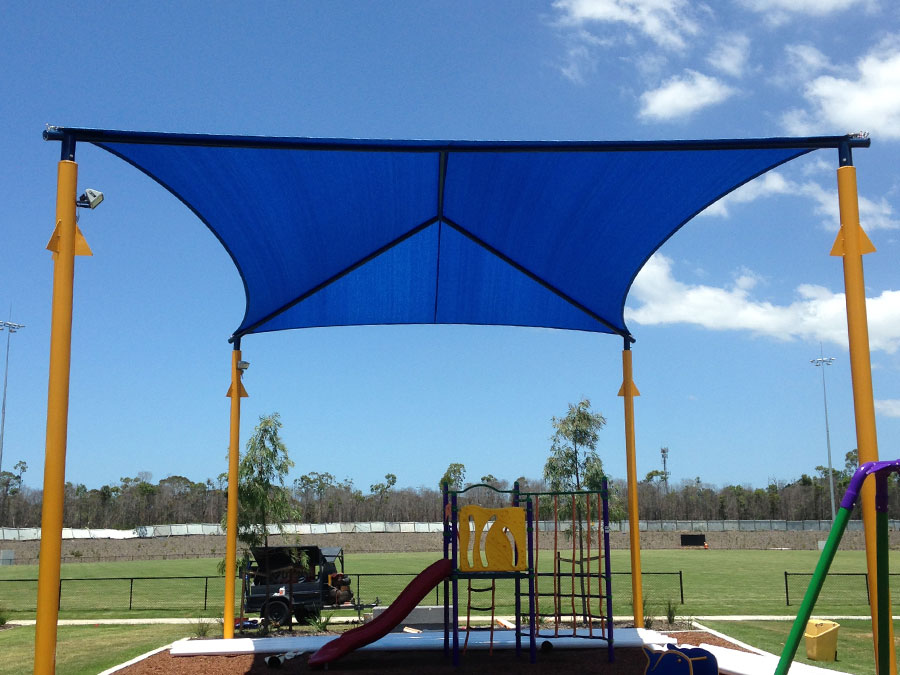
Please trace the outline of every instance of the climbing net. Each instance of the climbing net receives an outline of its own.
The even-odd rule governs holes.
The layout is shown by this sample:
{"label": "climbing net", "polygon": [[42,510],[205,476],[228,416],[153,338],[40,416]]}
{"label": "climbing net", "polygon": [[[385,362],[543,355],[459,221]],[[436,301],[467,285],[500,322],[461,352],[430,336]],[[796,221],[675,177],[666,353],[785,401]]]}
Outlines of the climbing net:
{"label": "climbing net", "polygon": [[534,528],[535,592],[539,636],[595,638],[612,641],[612,609],[608,501],[605,479],[600,491],[530,493],[538,517]]}

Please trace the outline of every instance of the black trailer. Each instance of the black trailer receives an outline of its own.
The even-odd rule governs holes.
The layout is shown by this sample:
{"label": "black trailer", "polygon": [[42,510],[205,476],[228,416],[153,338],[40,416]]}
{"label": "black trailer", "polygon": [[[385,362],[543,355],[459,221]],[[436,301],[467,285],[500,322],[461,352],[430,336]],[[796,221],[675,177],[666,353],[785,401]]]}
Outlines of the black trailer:
{"label": "black trailer", "polygon": [[251,551],[254,560],[244,573],[244,607],[247,614],[259,612],[262,619],[272,625],[283,625],[288,623],[291,613],[299,623],[307,623],[310,618],[319,616],[323,609],[354,608],[350,577],[344,573],[344,560],[342,547],[297,546],[253,547]]}

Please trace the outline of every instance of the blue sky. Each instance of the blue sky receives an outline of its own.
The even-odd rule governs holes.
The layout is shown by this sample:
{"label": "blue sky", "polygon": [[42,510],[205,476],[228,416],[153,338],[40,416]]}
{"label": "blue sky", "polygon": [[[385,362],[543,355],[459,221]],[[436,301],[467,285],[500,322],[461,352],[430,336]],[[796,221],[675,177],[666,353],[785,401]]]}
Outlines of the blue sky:
{"label": "blue sky", "polygon": [[[40,488],[43,469],[52,259],[44,249],[52,230],[59,144],[41,141],[44,124],[152,131],[329,137],[507,140],[724,138],[871,132],[872,148],[856,150],[862,224],[879,251],[864,258],[881,458],[900,454],[900,289],[896,265],[900,224],[900,8],[891,0],[727,0],[707,4],[673,0],[560,0],[556,2],[236,3],[65,4],[7,5],[3,10],[2,180],[6,199],[0,251],[0,317],[27,325],[11,342],[3,469],[27,461],[26,484]],[[762,177],[708,209],[668,242],[640,273],[629,296],[626,318],[634,336],[638,475],[660,467],[660,447],[667,445],[673,478],[763,486],[771,478],[790,480],[826,461],[821,371],[808,362],[820,353],[837,358],[826,374],[833,454],[838,467],[855,442],[840,259],[827,256],[837,232],[836,151],[817,151]],[[584,396],[609,420],[598,448],[612,477],[625,477],[620,339],[605,335],[505,327],[413,326],[316,329],[249,336],[242,343],[248,370],[242,443],[260,415],[279,410],[295,474],[324,470],[366,489],[392,471],[402,486],[434,485],[450,461],[465,463],[469,478],[539,476],[548,453],[551,419]],[[230,348],[226,341],[244,315],[241,278],[217,241],[181,203],[136,170],[94,146],[78,146],[79,188],[96,187],[107,195],[100,209],[81,215],[80,225],[95,256],[77,259],[67,479],[94,487],[145,471],[156,481],[174,473],[201,481],[226,469]]]}

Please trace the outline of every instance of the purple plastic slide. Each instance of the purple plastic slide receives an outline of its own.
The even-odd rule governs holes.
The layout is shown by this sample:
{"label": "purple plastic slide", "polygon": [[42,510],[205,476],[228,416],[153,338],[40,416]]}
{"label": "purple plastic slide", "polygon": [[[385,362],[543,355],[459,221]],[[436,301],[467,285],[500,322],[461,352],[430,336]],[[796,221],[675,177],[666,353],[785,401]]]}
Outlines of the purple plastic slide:
{"label": "purple plastic slide", "polygon": [[309,658],[308,662],[310,666],[322,665],[333,661],[359,648],[382,638],[402,621],[432,589],[452,573],[452,562],[448,559],[441,559],[432,564],[414,578],[389,607],[376,618],[365,624],[349,631],[324,645]]}

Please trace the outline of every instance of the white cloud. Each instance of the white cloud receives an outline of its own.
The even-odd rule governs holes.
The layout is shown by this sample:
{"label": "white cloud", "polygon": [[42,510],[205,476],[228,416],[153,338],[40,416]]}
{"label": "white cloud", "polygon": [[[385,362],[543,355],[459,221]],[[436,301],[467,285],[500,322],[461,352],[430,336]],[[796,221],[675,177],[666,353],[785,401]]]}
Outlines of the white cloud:
{"label": "white cloud", "polygon": [[596,72],[596,61],[586,44],[573,43],[567,48],[565,61],[561,68],[563,75],[568,79],[579,84],[585,82],[585,74]]}
{"label": "white cloud", "polygon": [[820,17],[857,7],[867,10],[877,10],[877,4],[875,0],[740,0],[741,4],[751,10],[764,14],[767,21],[772,24],[778,25],[788,20],[791,15],[802,15]]}
{"label": "white cloud", "polygon": [[749,54],[750,40],[745,34],[729,34],[721,38],[707,58],[707,62],[718,70],[734,77],[740,77],[744,72]]}
{"label": "white cloud", "polygon": [[640,117],[655,120],[668,120],[686,117],[703,108],[720,103],[734,94],[736,90],[717,79],[692,70],[686,70],[684,76],[671,78],[658,88],[641,94],[641,104]]}
{"label": "white cloud", "polygon": [[565,35],[566,51],[560,70],[565,77],[576,83],[582,84],[587,76],[596,72],[598,60],[596,47],[609,47],[613,45],[613,41],[598,37],[586,30],[579,28]]}
{"label": "white cloud", "polygon": [[[860,195],[858,199],[860,222],[866,231],[896,229],[900,228],[900,223],[893,216],[893,208],[884,197],[876,201]],[[836,232],[840,225],[839,206],[836,188],[828,191],[816,182],[807,182],[798,186],[798,192],[814,200],[817,204],[814,212],[826,217],[825,224]]]}
{"label": "white cloud", "polygon": [[900,399],[885,399],[883,400],[875,400],[874,403],[876,413],[886,417],[900,418]]}
{"label": "white cloud", "polygon": [[729,215],[729,206],[736,204],[741,204],[753,202],[759,199],[774,195],[794,193],[797,189],[795,184],[784,178],[778,171],[771,171],[742,186],[711,205],[701,213],[706,216],[716,216],[725,217]]}
{"label": "white cloud", "polygon": [[853,69],[841,69],[834,65],[826,55],[813,45],[807,44],[792,44],[784,46],[784,60],[778,67],[777,74],[770,79],[777,85],[798,89],[804,86],[816,77],[824,73],[840,75],[849,75]]}
{"label": "white cloud", "polygon": [[798,44],[794,45],[786,45],[785,51],[790,67],[795,71],[800,71],[801,77],[811,75],[826,70],[832,70],[834,67],[826,55],[814,46],[806,44]]}
{"label": "white cloud", "polygon": [[808,176],[820,175],[827,174],[832,177],[834,176],[835,166],[824,159],[821,153],[811,155],[807,155],[807,160],[802,163],[802,171],[803,175]]}
{"label": "white cloud", "polygon": [[669,66],[669,59],[660,51],[639,54],[630,59],[634,64],[643,81],[660,81],[665,75]]}
{"label": "white cloud", "polygon": [[642,34],[663,48],[678,50],[684,49],[687,45],[687,38],[699,33],[699,24],[689,16],[691,6],[688,0],[556,0],[552,5],[563,14],[561,21],[564,25],[582,26],[594,23],[618,25]]}
{"label": "white cloud", "polygon": [[[782,341],[800,339],[847,345],[846,305],[843,293],[834,293],[821,286],[805,284],[796,289],[797,299],[786,306],[753,298],[751,293],[755,285],[756,276],[744,270],[730,288],[686,284],[675,279],[670,259],[658,253],[651,258],[638,275],[632,287],[625,315],[627,321],[647,325],[679,323],[695,325],[708,329],[744,331]],[[867,299],[870,349],[893,353],[900,349],[900,291],[884,291],[881,295]]]}
{"label": "white cloud", "polygon": [[894,139],[900,138],[900,39],[894,38],[880,44],[857,62],[855,73],[849,77],[839,77],[832,75],[819,76],[806,85],[803,92],[810,108],[789,110],[783,117],[783,123],[790,133],[801,135],[820,133],[843,133],[864,129],[882,137]]}
{"label": "white cloud", "polygon": [[870,0],[742,0],[743,5],[757,12],[784,11],[814,15],[824,15],[848,9],[854,6],[871,6]]}
{"label": "white cloud", "polygon": [[[782,174],[776,171],[771,171],[744,185],[713,204],[701,213],[705,216],[728,217],[732,205],[745,204],[776,195],[786,195],[803,196],[815,202],[814,212],[823,217],[823,226],[835,232],[840,227],[839,206],[836,188],[826,189],[815,181],[797,182],[786,179]],[[861,226],[867,231],[900,229],[900,222],[895,218],[892,205],[883,197],[876,201],[859,194],[858,199]]]}

